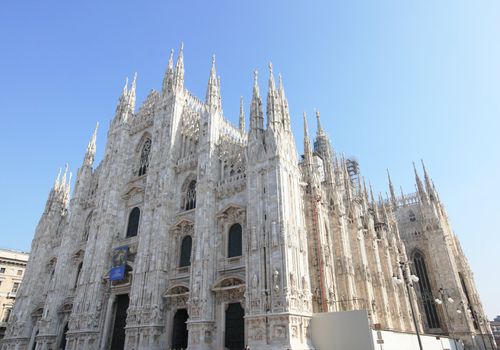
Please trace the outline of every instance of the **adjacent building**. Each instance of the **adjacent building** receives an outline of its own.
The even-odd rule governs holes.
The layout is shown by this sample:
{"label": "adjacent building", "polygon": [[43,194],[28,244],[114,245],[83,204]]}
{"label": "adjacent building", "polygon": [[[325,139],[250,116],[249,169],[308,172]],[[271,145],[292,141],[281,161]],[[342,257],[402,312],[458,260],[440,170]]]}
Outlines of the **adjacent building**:
{"label": "adjacent building", "polygon": [[8,321],[19,289],[21,284],[29,257],[29,253],[5,249],[0,249],[0,339],[3,338]]}
{"label": "adjacent building", "polygon": [[[108,132],[103,159],[95,168],[96,129],[89,143],[70,198],[70,174],[67,170],[54,184],[35,232],[30,262],[2,344],[2,350],[23,349],[221,349],[240,350],[247,345],[253,350],[290,349],[314,349],[310,336],[310,320],[315,313],[367,309],[372,328],[409,332],[416,331],[412,316],[413,308],[419,330],[435,334],[449,334],[474,347],[483,334],[492,334],[480,321],[485,315],[469,265],[450,226],[448,216],[427,171],[423,168],[423,182],[415,169],[416,193],[398,197],[389,178],[389,197],[375,196],[361,174],[359,164],[336,153],[321,125],[318,111],[316,134],[312,139],[304,114],[304,154],[298,157],[287,99],[280,75],[277,84],[270,64],[265,113],[256,71],[254,75],[248,127],[242,102],[237,126],[224,117],[219,81],[213,59],[204,101],[196,97],[184,87],[184,64],[182,47],[175,65],[172,52],[160,91],[153,90],[136,111],[136,79],[124,87]],[[464,307],[460,315],[443,301]],[[400,282],[411,274],[419,276],[406,281],[411,288]]]}
{"label": "adjacent building", "polygon": [[496,316],[493,321],[490,321],[490,324],[495,341],[497,345],[500,344],[500,316]]}

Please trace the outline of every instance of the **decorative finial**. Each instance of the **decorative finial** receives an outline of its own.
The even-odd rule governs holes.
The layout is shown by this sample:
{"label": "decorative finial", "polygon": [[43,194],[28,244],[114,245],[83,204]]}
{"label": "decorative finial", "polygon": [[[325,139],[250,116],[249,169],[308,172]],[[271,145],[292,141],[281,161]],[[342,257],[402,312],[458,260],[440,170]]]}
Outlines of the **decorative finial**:
{"label": "decorative finial", "polygon": [[170,68],[173,68],[173,62],[174,50],[173,47],[170,51],[169,59],[168,63],[168,67]]}
{"label": "decorative finial", "polygon": [[59,170],[58,174],[54,183],[54,189],[56,190],[58,189],[60,184],[60,180],[62,169],[63,168],[59,168]]}
{"label": "decorative finial", "polygon": [[65,186],[66,184],[66,180],[69,168],[68,162],[67,164],[66,162],[65,171],[61,180],[60,184],[61,186]]}
{"label": "decorative finial", "polygon": [[123,95],[125,95],[127,93],[128,89],[128,77],[127,75],[123,89]]}
{"label": "decorative finial", "polygon": [[215,54],[213,54],[212,57],[212,67],[214,67],[215,66],[216,58]]}
{"label": "decorative finial", "polygon": [[272,74],[273,70],[273,67],[272,62],[269,62],[268,68],[269,67],[270,74]]}

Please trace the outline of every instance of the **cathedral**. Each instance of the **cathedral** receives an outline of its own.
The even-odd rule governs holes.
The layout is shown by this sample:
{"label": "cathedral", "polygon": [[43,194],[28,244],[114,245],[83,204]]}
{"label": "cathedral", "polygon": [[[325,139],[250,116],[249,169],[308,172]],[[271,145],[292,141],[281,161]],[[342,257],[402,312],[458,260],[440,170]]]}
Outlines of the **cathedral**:
{"label": "cathedral", "polygon": [[233,125],[223,114],[219,83],[213,58],[204,101],[185,89],[182,45],[175,63],[172,50],[160,92],[153,89],[136,111],[136,79],[125,84],[109,127],[103,160],[94,166],[97,126],[90,140],[70,197],[71,174],[68,169],[57,177],[35,232],[28,266],[1,345],[2,350],[150,349],[229,350],[315,349],[311,337],[311,319],[318,313],[367,309],[372,329],[451,336],[464,343],[467,348],[495,349],[471,269],[450,224],[445,208],[425,167],[415,173],[416,193],[397,195],[389,176],[387,196],[375,195],[361,174],[358,162],[336,153],[321,125],[320,114],[316,111],[317,135],[309,135],[307,118],[304,113],[303,155],[298,155],[292,130],[289,108],[281,76],[275,81],[271,63],[264,107],[256,71],[254,75],[248,127],[242,102],[239,115],[239,125]]}

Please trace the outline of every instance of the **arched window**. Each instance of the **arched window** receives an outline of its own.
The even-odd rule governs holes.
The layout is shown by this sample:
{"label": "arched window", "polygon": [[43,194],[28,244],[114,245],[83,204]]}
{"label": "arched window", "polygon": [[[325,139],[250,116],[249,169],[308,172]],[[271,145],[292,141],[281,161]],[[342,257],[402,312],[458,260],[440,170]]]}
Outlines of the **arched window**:
{"label": "arched window", "polygon": [[190,210],[195,208],[196,206],[196,181],[192,180],[188,185],[184,194],[183,199],[182,208],[185,210]]}
{"label": "arched window", "polygon": [[237,223],[232,225],[229,230],[228,237],[228,257],[234,257],[241,256],[242,254],[242,229],[241,225]]}
{"label": "arched window", "polygon": [[191,265],[191,257],[192,243],[192,239],[190,235],[186,236],[182,239],[180,255],[180,260],[179,267],[186,267]]}
{"label": "arched window", "polygon": [[409,212],[409,218],[410,222],[414,222],[416,221],[416,217],[413,211],[411,209]]}
{"label": "arched window", "polygon": [[88,216],[85,222],[84,227],[83,235],[82,237],[82,241],[88,241],[89,233],[90,233],[90,229],[92,217],[92,211]]}
{"label": "arched window", "polygon": [[149,166],[149,158],[151,147],[151,139],[147,138],[143,144],[141,152],[139,161],[138,176],[140,176],[145,175]]}
{"label": "arched window", "polygon": [[140,210],[138,207],[134,207],[130,213],[128,223],[127,232],[126,237],[130,237],[137,236],[139,224],[140,214]]}
{"label": "arched window", "polygon": [[76,276],[75,279],[74,283],[73,288],[76,288],[78,284],[79,277],[82,269],[83,262],[80,262],[77,268]]}
{"label": "arched window", "polygon": [[423,255],[419,252],[415,252],[413,256],[413,261],[415,268],[415,272],[419,279],[419,284],[420,292],[428,326],[430,328],[439,328],[440,324],[433,296],[425,262]]}

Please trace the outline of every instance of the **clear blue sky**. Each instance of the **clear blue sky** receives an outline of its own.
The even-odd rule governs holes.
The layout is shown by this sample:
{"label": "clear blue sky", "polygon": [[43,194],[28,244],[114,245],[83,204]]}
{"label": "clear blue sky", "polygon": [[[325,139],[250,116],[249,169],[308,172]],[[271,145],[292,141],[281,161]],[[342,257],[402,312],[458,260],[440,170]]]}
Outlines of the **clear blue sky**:
{"label": "clear blue sky", "polygon": [[358,158],[365,176],[369,178],[377,191],[386,192],[385,168],[390,168],[395,183],[409,193],[414,189],[411,161],[424,158],[475,273],[477,284],[489,316],[500,314],[498,266],[500,247],[499,217],[500,123],[500,2],[496,1],[326,1],[322,2],[298,1],[58,1],[8,1],[3,3],[0,15],[0,93],[2,132],[0,143],[2,198],[0,209],[2,224],[0,246],[29,251],[33,232],[58,169],[68,161],[73,172],[81,165],[86,145],[97,120],[103,125],[98,134],[98,160],[102,154],[106,132],[125,78],[138,71],[138,102],[142,101],[151,88],[160,88],[170,49],[185,43],[186,87],[204,99],[212,53],[217,54],[217,71],[222,81],[223,107],[227,117],[236,122],[240,95],[248,102],[251,96],[253,68],[260,70],[261,92],[267,92],[267,64],[271,59],[277,72],[282,72],[291,110],[296,138],[301,150],[302,134],[301,113],[306,110],[312,118],[314,107],[321,110],[324,124],[336,150]]}

